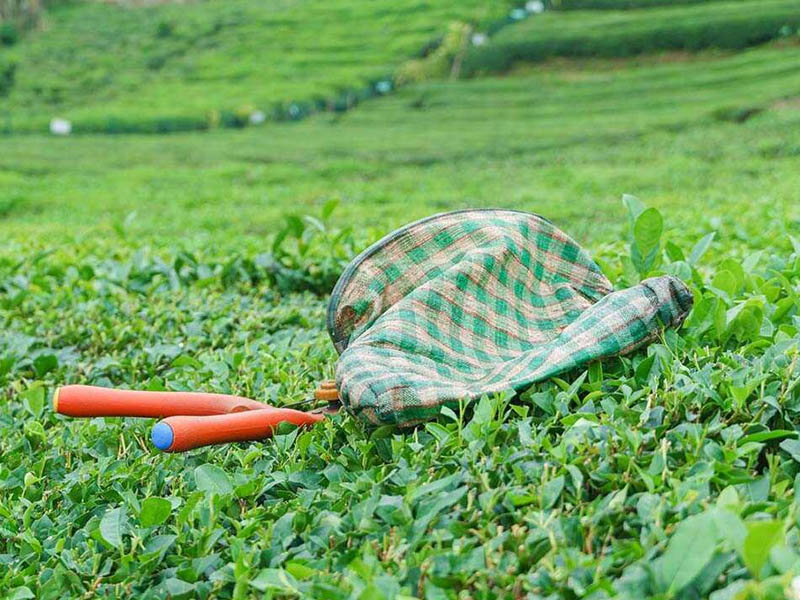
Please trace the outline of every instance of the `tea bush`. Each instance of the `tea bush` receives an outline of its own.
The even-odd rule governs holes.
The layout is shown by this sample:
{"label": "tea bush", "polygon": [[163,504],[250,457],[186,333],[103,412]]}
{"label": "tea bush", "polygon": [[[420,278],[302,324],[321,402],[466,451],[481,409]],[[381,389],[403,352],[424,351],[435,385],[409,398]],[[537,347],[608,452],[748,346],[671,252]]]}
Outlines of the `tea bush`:
{"label": "tea bush", "polygon": [[[579,598],[757,600],[796,598],[800,582],[800,433],[800,207],[796,174],[800,143],[798,46],[784,43],[733,53],[700,52],[696,56],[567,62],[518,69],[510,76],[410,85],[358,109],[249,128],[153,135],[6,136],[0,144],[0,598],[287,598],[354,599]],[[435,212],[474,206],[508,207],[543,214],[582,243],[618,289],[663,272],[678,276],[692,288],[695,305],[685,324],[632,355],[589,365],[519,394],[488,397],[409,431],[368,427],[343,413],[310,430],[282,429],[269,441],[204,448],[180,455],[158,454],[150,444],[148,419],[64,419],[49,408],[54,388],[65,383],[236,393],[280,406],[307,399],[318,382],[332,377],[336,356],[324,328],[327,293],[352,256],[395,227]],[[159,43],[181,35],[181,22],[162,16],[146,34]],[[209,122],[248,114],[244,101],[207,115]],[[107,123],[108,114],[86,109],[87,122]],[[147,121],[154,115],[122,112],[118,118]],[[340,106],[358,101],[337,90]]]}
{"label": "tea bush", "polygon": [[17,42],[19,35],[16,24],[9,22],[0,22],[0,46],[12,46]]}
{"label": "tea bush", "polygon": [[684,4],[699,4],[716,1],[726,1],[724,0],[550,0],[548,7],[552,10],[622,10]]}
{"label": "tea bush", "polygon": [[2,61],[0,64],[0,97],[7,96],[10,92],[14,84],[17,64],[10,61]]}
{"label": "tea bush", "polygon": [[541,61],[554,57],[627,57],[639,54],[681,50],[695,52],[706,48],[727,49],[741,49],[782,37],[785,29],[793,33],[800,25],[800,7],[792,0],[768,0],[764,1],[710,2],[691,6],[672,6],[625,12],[581,11],[555,12],[527,20],[503,29],[487,45],[471,49],[464,60],[462,71],[464,75],[504,71],[519,61]]}
{"label": "tea bush", "polygon": [[[409,432],[367,429],[343,414],[310,431],[284,430],[268,442],[202,450],[181,456],[155,455],[146,445],[146,423],[119,419],[63,420],[46,407],[54,383],[72,381],[153,389],[207,389],[244,394],[279,403],[301,398],[314,381],[330,375],[334,357],[322,329],[324,303],[314,296],[281,293],[263,269],[272,259],[212,256],[173,249],[154,250],[138,246],[122,229],[117,243],[100,240],[37,255],[6,254],[0,262],[1,380],[6,391],[0,423],[1,493],[0,587],[16,598],[91,594],[101,597],[295,597],[455,597],[459,590],[491,595],[656,597],[781,598],[800,568],[796,515],[800,467],[794,423],[800,410],[800,302],[800,244],[790,236],[774,236],[770,250],[740,253],[713,231],[692,242],[667,221],[665,232],[656,232],[653,260],[638,262],[639,235],[597,248],[597,259],[618,287],[651,275],[672,272],[691,284],[697,303],[685,327],[631,356],[607,361],[539,385],[519,397],[494,396]],[[291,221],[272,246],[304,263],[304,273],[326,272],[320,259],[353,254],[346,237],[311,237],[300,219]],[[633,233],[658,213],[626,197]]]}

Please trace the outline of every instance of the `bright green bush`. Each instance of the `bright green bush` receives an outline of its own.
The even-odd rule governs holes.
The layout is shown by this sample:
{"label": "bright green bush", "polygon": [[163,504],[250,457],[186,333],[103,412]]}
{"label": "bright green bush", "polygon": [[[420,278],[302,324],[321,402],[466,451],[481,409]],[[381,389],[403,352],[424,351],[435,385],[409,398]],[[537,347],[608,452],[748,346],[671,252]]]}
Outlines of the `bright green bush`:
{"label": "bright green bush", "polygon": [[716,2],[690,7],[681,6],[628,12],[583,12],[551,13],[527,20],[498,32],[489,45],[472,49],[464,61],[462,72],[466,75],[507,70],[517,61],[539,61],[558,56],[577,57],[624,57],[660,51],[698,51],[706,48],[739,49],[763,43],[779,37],[786,27],[796,29],[800,24],[800,4],[794,0],[756,0],[758,1]]}
{"label": "bright green bush", "polygon": [[42,15],[46,8],[69,2],[72,0],[0,0],[0,47],[13,45],[19,40],[21,33],[34,28],[40,24]]}
{"label": "bright green bush", "polygon": [[550,0],[548,8],[552,10],[613,10],[626,9],[649,8],[659,6],[667,6],[683,4],[701,4],[711,2],[716,0]]}
{"label": "bright green bush", "polygon": [[122,119],[117,117],[79,120],[73,123],[73,133],[80,134],[96,133],[115,134],[160,134],[204,130],[209,128],[209,122],[204,118],[198,118],[186,116],[174,116],[170,117],[140,118]]}
{"label": "bright green bush", "polygon": [[395,75],[395,81],[401,84],[423,81],[445,77],[456,69],[452,66],[461,60],[469,44],[469,39],[472,29],[469,25],[459,22],[454,22],[449,25],[447,33],[443,38],[437,48],[423,58],[413,59],[401,65]]}
{"label": "bright green bush", "polygon": [[15,80],[16,68],[16,63],[9,61],[4,61],[0,60],[0,97],[8,95],[12,88]]}
{"label": "bright green bush", "polygon": [[18,39],[18,31],[16,25],[10,22],[0,22],[0,47],[14,45]]}

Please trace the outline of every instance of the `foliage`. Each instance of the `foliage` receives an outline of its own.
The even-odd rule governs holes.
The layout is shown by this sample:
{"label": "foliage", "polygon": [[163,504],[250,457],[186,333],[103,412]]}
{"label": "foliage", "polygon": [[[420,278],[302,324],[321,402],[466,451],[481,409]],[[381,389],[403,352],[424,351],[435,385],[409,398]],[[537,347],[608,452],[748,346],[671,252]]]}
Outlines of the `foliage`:
{"label": "foliage", "polygon": [[5,61],[0,61],[0,97],[8,95],[12,89],[15,79],[16,67],[16,63],[3,60]]}
{"label": "foliage", "polygon": [[[797,200],[797,158],[800,154],[798,48],[787,43],[728,55],[701,53],[690,60],[594,61],[518,70],[509,77],[415,84],[355,111],[251,129],[153,136],[12,136],[0,141],[0,568],[0,598],[525,598],[775,600],[798,595],[800,487],[800,209]],[[519,397],[487,397],[409,432],[367,428],[344,414],[308,431],[285,429],[269,442],[202,449],[182,455],[157,454],[147,441],[150,422],[127,419],[70,420],[54,415],[48,405],[56,385],[79,382],[122,387],[230,392],[281,405],[305,399],[318,381],[331,377],[336,356],[324,330],[326,293],[350,256],[390,229],[430,213],[467,206],[507,206],[536,212],[553,220],[587,247],[618,288],[659,273],[673,273],[691,285],[696,304],[684,327],[639,351],[536,386]],[[144,29],[156,44],[184,35],[181,20],[162,16]],[[84,114],[102,124],[115,100],[100,97]],[[130,106],[116,115],[120,120],[158,117]],[[178,86],[172,98],[191,103],[197,88]],[[426,12],[431,35],[459,14],[436,22]],[[236,119],[246,100],[225,109]],[[739,119],[736,108],[760,110]]]}
{"label": "foliage", "polygon": [[11,22],[0,22],[0,47],[5,46],[12,46],[18,41],[18,32],[16,24]]}
{"label": "foliage", "polygon": [[226,2],[170,3],[145,3],[141,6],[120,6],[115,3],[85,2],[59,3],[48,11],[48,30],[24,37],[14,48],[19,68],[17,85],[8,99],[0,102],[0,111],[13,110],[12,130],[46,132],[51,117],[69,118],[75,132],[146,133],[203,129],[213,125],[241,125],[241,120],[214,119],[219,116],[230,117],[245,107],[254,107],[271,116],[279,104],[287,109],[280,114],[292,116],[291,104],[304,111],[317,97],[341,104],[344,90],[367,91],[430,40],[442,34],[449,21],[481,22],[506,12],[507,2],[489,3],[482,0],[468,0],[456,4],[443,0],[421,3],[412,10],[387,0],[344,0],[333,4],[320,0],[299,3],[287,0],[264,3],[259,0],[230,0]]}
{"label": "foliage", "polygon": [[680,4],[700,4],[715,1],[726,1],[724,0],[550,0],[548,6],[552,10],[618,10],[648,8],[659,6],[675,5]]}
{"label": "foliage", "polygon": [[462,71],[465,75],[506,70],[518,61],[540,61],[553,57],[625,57],[645,53],[674,50],[697,51],[705,48],[741,49],[781,37],[783,27],[794,32],[800,25],[800,9],[794,0],[739,0],[724,2],[711,2],[690,6],[672,6],[625,12],[607,11],[579,11],[551,12],[506,28],[497,34],[490,44],[472,49],[464,60]]}
{"label": "foliage", "polygon": [[309,290],[321,295],[326,294],[331,290],[345,267],[355,255],[352,228],[347,227],[340,230],[329,226],[327,221],[339,203],[337,199],[331,199],[322,208],[321,219],[307,214],[302,217],[295,215],[287,216],[284,228],[278,232],[272,244],[272,254],[259,254],[255,260],[255,265],[264,266],[270,275],[275,286],[282,291],[296,291]]}
{"label": "foliage", "polygon": [[717,120],[726,121],[737,123],[742,123],[763,112],[764,108],[757,106],[728,106],[724,107],[721,107],[713,111],[712,114]]}
{"label": "foliage", "polygon": [[450,24],[440,44],[425,57],[411,60],[400,66],[395,75],[395,81],[400,84],[425,81],[433,79],[440,79],[450,74],[454,76],[458,76],[458,66],[462,60],[468,46],[473,29],[467,23],[455,22]]}
{"label": "foliage", "polygon": [[[693,226],[698,220],[756,211],[752,219],[735,221],[751,235],[760,231],[753,225],[765,218],[791,218],[796,204],[794,166],[800,147],[797,109],[785,96],[800,87],[797,47],[756,49],[732,56],[701,55],[697,60],[656,64],[647,61],[628,67],[596,61],[581,68],[554,67],[506,77],[409,86],[379,101],[366,103],[345,116],[233,131],[145,138],[12,136],[0,141],[0,237],[7,240],[72,238],[77,233],[102,236],[131,215],[131,235],[160,243],[178,235],[240,253],[244,243],[252,257],[268,248],[265,238],[277,234],[287,211],[317,214],[331,198],[341,200],[334,219],[363,229],[394,226],[446,209],[485,205],[527,209],[558,220],[577,239],[601,239],[618,235],[617,198],[627,191],[647,198],[665,214]],[[716,109],[736,105],[765,107],[764,112],[740,124],[715,119]],[[763,202],[773,215],[757,212]]]}
{"label": "foliage", "polygon": [[[493,596],[509,590],[543,596],[695,597],[741,590],[745,597],[778,598],[800,567],[795,495],[800,467],[794,422],[800,409],[800,302],[800,244],[788,251],[747,253],[742,263],[728,259],[710,234],[691,247],[674,228],[653,227],[660,214],[628,197],[633,255],[609,245],[597,255],[605,270],[620,286],[663,271],[681,275],[693,286],[698,303],[686,327],[633,356],[592,365],[587,371],[537,386],[517,399],[505,396],[486,399],[409,433],[386,429],[368,430],[344,415],[310,431],[287,430],[270,442],[198,451],[186,456],[154,455],[145,442],[147,424],[113,419],[78,421],[55,417],[44,405],[55,382],[81,381],[156,389],[215,389],[280,402],[298,399],[315,381],[330,374],[334,356],[322,330],[323,301],[302,295],[281,295],[270,281],[255,279],[238,257],[222,265],[184,252],[161,258],[124,235],[113,252],[103,241],[2,264],[2,375],[6,392],[0,428],[4,460],[0,468],[2,589],[43,598],[92,593],[97,596],[256,597],[259,593],[322,598],[382,594],[374,597],[453,597],[459,589]],[[295,230],[277,235],[276,245],[283,248],[291,236],[302,245],[305,228],[292,219]],[[655,247],[659,258],[638,273],[628,266]],[[334,240],[332,250],[350,253]]]}
{"label": "foliage", "polygon": [[21,32],[35,27],[40,23],[43,11],[46,7],[62,4],[66,0],[0,0],[0,47],[14,45],[19,39]]}

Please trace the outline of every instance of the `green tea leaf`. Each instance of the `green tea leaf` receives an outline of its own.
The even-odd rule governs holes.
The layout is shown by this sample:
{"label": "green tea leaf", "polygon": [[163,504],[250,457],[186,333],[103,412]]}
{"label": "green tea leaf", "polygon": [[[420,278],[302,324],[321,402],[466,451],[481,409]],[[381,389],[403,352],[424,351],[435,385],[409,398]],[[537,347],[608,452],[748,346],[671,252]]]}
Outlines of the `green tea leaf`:
{"label": "green tea leaf", "polygon": [[100,522],[99,529],[100,534],[103,540],[111,546],[120,549],[122,546],[122,536],[126,518],[125,510],[122,506],[107,511],[103,516]]}
{"label": "green tea leaf", "polygon": [[177,538],[177,535],[158,535],[149,539],[146,543],[142,551],[146,555],[152,555],[160,553],[163,553],[173,545]]}
{"label": "green tea leaf", "polygon": [[712,232],[700,239],[691,250],[688,262],[693,266],[697,265],[702,257],[710,247],[716,235],[716,232]]}
{"label": "green tea leaf", "polygon": [[[741,438],[737,441],[737,447],[749,442],[763,442],[783,438],[795,438],[799,435],[796,431],[790,430],[777,429],[777,430],[764,431],[748,435]],[[797,441],[795,440],[786,440],[789,441]],[[782,443],[780,447],[784,447]],[[788,452],[792,452],[787,449]]]}
{"label": "green tea leaf", "polygon": [[631,235],[632,233],[633,235],[634,225],[639,215],[646,210],[646,206],[635,196],[627,194],[622,195],[622,201],[628,212]]}
{"label": "green tea leaf", "polygon": [[795,461],[800,462],[800,440],[794,439],[786,439],[780,443],[779,447],[783,450],[790,454],[790,455]]}
{"label": "green tea leaf", "polygon": [[57,357],[53,354],[44,354],[34,358],[33,364],[37,377],[42,378],[48,373],[57,369],[59,365]]}
{"label": "green tea leaf", "polygon": [[747,524],[747,535],[744,540],[742,552],[742,559],[745,565],[754,577],[759,578],[768,559],[771,549],[775,546],[784,542],[783,525],[781,521],[773,520],[769,521],[756,521]]}
{"label": "green tea leaf", "polygon": [[770,477],[768,473],[763,476],[749,481],[745,486],[745,498],[751,502],[763,502],[768,498],[770,489]]}
{"label": "green tea leaf", "polygon": [[298,562],[288,562],[285,567],[287,572],[298,580],[305,580],[310,578],[317,574],[316,570]]}
{"label": "green tea leaf", "polygon": [[294,215],[289,215],[285,217],[286,227],[290,235],[298,239],[303,233],[305,231],[306,225],[302,218],[298,216]]}
{"label": "green tea leaf", "polygon": [[671,594],[678,592],[691,582],[704,568],[714,554],[717,544],[718,535],[711,511],[687,518],[679,524],[659,562],[658,576],[664,590]]}
{"label": "green tea leaf", "polygon": [[544,509],[548,509],[554,506],[558,500],[563,490],[565,482],[565,478],[563,476],[559,476],[550,480],[544,485],[542,493],[542,506]]}
{"label": "green tea leaf", "polygon": [[[721,496],[718,504],[719,510],[713,511],[714,520],[718,531],[734,550],[741,553],[747,533],[746,526],[739,516],[733,512],[738,506],[738,497],[734,503],[733,498],[723,499]],[[728,489],[733,490],[730,486]]]}
{"label": "green tea leaf", "polygon": [[21,586],[11,590],[7,600],[25,600],[32,599],[36,597],[32,591],[26,586]]}
{"label": "green tea leaf", "polygon": [[790,548],[782,544],[778,544],[771,549],[769,557],[770,564],[781,574],[786,573],[797,567],[800,562],[800,556]]}
{"label": "green tea leaf", "polygon": [[685,257],[680,247],[671,241],[667,241],[665,245],[665,250],[671,262],[685,262]]}
{"label": "green tea leaf", "polygon": [[144,500],[139,516],[140,523],[144,527],[149,527],[159,525],[166,521],[171,512],[172,506],[168,499],[157,497],[151,497]]}
{"label": "green tea leaf", "polygon": [[170,598],[188,594],[195,589],[193,585],[183,580],[174,577],[164,580],[163,585]]}
{"label": "green tea leaf", "polygon": [[45,397],[45,389],[40,385],[35,384],[20,395],[23,405],[25,408],[32,416],[37,418],[41,416],[43,409]]}
{"label": "green tea leaf", "polygon": [[278,590],[295,593],[298,593],[298,582],[293,576],[284,569],[268,568],[261,570],[257,576],[250,580],[250,585],[261,591],[272,590]]}
{"label": "green tea leaf", "polygon": [[728,258],[721,262],[717,268],[721,271],[726,271],[732,274],[735,282],[733,292],[731,295],[734,296],[738,294],[745,282],[745,274],[740,261],[735,260]]}
{"label": "green tea leaf", "polygon": [[736,278],[730,271],[722,270],[717,272],[712,281],[711,285],[715,288],[725,293],[730,299],[735,295],[738,286]]}
{"label": "green tea leaf", "polygon": [[194,472],[197,489],[210,494],[217,494],[224,495],[233,493],[233,488],[230,479],[225,471],[217,466],[209,464],[205,464],[196,468]]}
{"label": "green tea leaf", "polygon": [[323,220],[329,219],[332,214],[338,206],[340,202],[338,198],[334,198],[327,201],[323,206],[321,215]]}
{"label": "green tea leaf", "polygon": [[663,230],[663,218],[660,212],[654,208],[648,208],[641,213],[636,219],[634,229],[634,235],[635,245],[641,253],[645,257],[654,250],[658,248]]}

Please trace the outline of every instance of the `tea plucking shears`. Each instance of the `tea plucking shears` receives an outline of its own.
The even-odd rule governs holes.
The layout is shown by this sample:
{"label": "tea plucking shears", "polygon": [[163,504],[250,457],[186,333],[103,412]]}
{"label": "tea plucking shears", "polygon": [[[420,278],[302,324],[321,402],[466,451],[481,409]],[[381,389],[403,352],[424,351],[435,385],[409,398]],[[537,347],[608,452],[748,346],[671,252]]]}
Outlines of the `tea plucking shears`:
{"label": "tea plucking shears", "polygon": [[307,412],[288,407],[275,407],[240,396],[198,392],[147,391],[115,389],[84,385],[69,385],[58,388],[53,397],[53,408],[58,413],[74,417],[139,417],[164,419],[154,425],[151,432],[152,443],[160,450],[167,452],[180,452],[208,445],[242,441],[262,440],[271,437],[281,422],[302,426],[311,426],[323,420],[326,414],[333,414],[339,410],[338,393],[334,382],[326,381],[314,392],[314,399],[301,402],[291,406],[310,403],[314,400],[328,402],[324,406]]}

